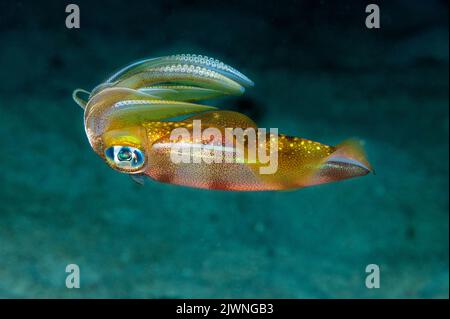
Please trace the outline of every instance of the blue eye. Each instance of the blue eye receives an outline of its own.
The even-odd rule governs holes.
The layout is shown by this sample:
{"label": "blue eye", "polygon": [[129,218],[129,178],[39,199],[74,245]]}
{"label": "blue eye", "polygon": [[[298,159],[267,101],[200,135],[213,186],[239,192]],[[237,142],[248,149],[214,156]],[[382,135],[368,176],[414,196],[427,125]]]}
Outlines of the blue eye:
{"label": "blue eye", "polygon": [[105,156],[108,162],[115,168],[120,170],[129,171],[135,171],[139,169],[144,165],[145,157],[142,151],[136,148],[127,146],[112,146],[105,150]]}
{"label": "blue eye", "polygon": [[133,154],[131,150],[128,148],[123,147],[117,154],[117,157],[119,161],[131,161],[133,158],[132,154]]}

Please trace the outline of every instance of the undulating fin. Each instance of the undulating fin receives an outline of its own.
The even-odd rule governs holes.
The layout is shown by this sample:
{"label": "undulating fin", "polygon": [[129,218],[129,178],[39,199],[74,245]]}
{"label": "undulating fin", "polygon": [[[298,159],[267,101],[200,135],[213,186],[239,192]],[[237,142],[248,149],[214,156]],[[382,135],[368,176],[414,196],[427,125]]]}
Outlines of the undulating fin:
{"label": "undulating fin", "polygon": [[373,169],[369,162],[368,163],[367,157],[362,145],[361,141],[353,139],[349,139],[341,143],[336,146],[336,151],[331,154],[326,160],[326,162],[340,162],[360,166],[370,172],[373,172]]}
{"label": "undulating fin", "polygon": [[82,89],[75,89],[72,94],[72,97],[75,102],[83,109],[85,109],[88,99],[84,99],[79,96],[80,93],[86,94],[89,99],[90,94],[91,93],[87,91]]}
{"label": "undulating fin", "polygon": [[364,175],[374,171],[367,160],[365,153],[360,142],[356,140],[348,140],[335,147],[335,151],[325,158],[321,160],[317,167],[312,173],[309,179],[309,185],[313,185],[327,183]]}
{"label": "undulating fin", "polygon": [[131,174],[129,175],[133,181],[142,186],[145,184],[145,175],[141,174]]}
{"label": "undulating fin", "polygon": [[173,55],[149,59],[146,59],[135,62],[123,68],[115,73],[109,78],[105,82],[111,83],[130,76],[156,67],[167,66],[182,64],[187,64],[204,68],[217,72],[231,79],[244,86],[249,87],[253,86],[255,84],[246,76],[232,67],[216,59],[215,59],[200,55],[188,54],[180,54],[176,55]]}

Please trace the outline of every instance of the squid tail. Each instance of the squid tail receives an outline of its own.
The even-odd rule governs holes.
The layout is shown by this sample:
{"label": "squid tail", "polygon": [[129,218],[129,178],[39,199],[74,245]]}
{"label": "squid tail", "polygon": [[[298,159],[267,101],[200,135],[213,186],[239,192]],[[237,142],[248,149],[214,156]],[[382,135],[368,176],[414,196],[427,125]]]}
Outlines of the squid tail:
{"label": "squid tail", "polygon": [[322,161],[317,170],[313,175],[311,179],[311,185],[326,183],[365,175],[369,173],[375,173],[371,165],[368,161],[364,150],[360,141],[351,139],[352,140],[347,140],[336,146],[336,150]]}

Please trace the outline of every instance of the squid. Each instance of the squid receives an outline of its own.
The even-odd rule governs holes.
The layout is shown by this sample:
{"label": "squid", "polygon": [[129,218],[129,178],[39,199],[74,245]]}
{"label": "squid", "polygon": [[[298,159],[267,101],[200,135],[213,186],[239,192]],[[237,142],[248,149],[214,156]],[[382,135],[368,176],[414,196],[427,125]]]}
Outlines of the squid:
{"label": "squid", "polygon": [[219,97],[241,95],[255,84],[248,77],[232,67],[218,60],[199,55],[181,54],[142,60],[120,69],[91,91],[76,89],[72,95],[75,102],[84,109],[84,127],[90,146],[112,169],[131,176],[133,180],[142,184],[147,177],[160,182],[205,189],[243,191],[291,190],[365,175],[373,171],[360,142],[355,140],[347,140],[335,147],[299,137],[278,134],[278,129],[262,130],[247,116],[238,112],[223,110],[196,102]]}

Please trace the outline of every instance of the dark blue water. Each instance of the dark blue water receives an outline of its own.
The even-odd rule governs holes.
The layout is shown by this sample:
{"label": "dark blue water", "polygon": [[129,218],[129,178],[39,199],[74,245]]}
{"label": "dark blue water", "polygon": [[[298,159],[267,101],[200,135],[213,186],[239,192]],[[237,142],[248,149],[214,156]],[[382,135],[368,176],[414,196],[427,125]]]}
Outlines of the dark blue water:
{"label": "dark blue water", "polygon": [[[227,1],[223,3],[193,1],[110,1],[100,4],[77,0],[81,10],[81,29],[66,29],[64,2],[2,1],[0,8],[0,57],[2,80],[0,87],[1,180],[0,201],[0,297],[151,297],[228,297],[351,298],[355,297],[448,298],[448,200],[449,162],[448,3],[444,1],[380,1],[381,29],[365,28],[365,3],[352,1]],[[126,176],[112,170],[91,150],[84,132],[82,110],[70,99],[73,88],[91,89],[119,67],[137,59],[175,53],[197,53],[219,58],[242,71],[257,83],[244,97],[214,101],[220,108],[237,110],[252,117],[261,127],[278,127],[281,132],[335,145],[350,136],[365,140],[368,157],[378,174],[290,192],[243,193],[200,190],[150,182],[141,188]],[[381,268],[381,288],[368,290],[365,285],[365,266],[376,263]],[[81,289],[67,289],[65,266],[74,263],[80,266]]]}

